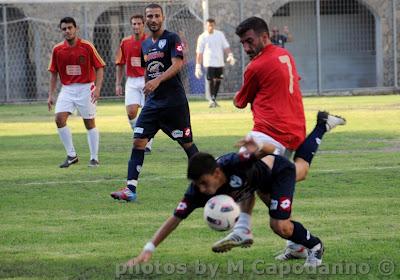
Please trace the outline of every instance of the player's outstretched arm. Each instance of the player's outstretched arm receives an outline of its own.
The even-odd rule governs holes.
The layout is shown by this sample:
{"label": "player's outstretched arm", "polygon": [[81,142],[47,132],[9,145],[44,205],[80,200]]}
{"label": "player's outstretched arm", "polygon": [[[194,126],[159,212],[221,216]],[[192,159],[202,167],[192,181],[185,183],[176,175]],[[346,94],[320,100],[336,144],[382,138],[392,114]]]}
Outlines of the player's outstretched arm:
{"label": "player's outstretched arm", "polygon": [[125,264],[129,267],[142,263],[147,262],[150,260],[156,247],[167,237],[173,232],[183,219],[174,216],[170,216],[164,223],[157,231],[154,235],[151,241],[146,244],[142,251],[138,256],[130,260]]}

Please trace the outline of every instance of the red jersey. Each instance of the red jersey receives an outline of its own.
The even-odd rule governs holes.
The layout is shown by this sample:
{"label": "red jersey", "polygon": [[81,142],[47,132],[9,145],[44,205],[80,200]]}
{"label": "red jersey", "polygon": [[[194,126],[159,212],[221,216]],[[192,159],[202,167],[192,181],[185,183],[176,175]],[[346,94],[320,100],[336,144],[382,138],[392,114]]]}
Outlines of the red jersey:
{"label": "red jersey", "polygon": [[305,119],[302,97],[299,85],[299,78],[292,55],[286,50],[271,44],[267,46],[250,62],[245,71],[244,76],[244,82],[242,87],[235,97],[235,104],[240,108],[244,108],[250,103],[253,116],[254,125],[253,130],[261,132],[268,135],[276,140],[289,149],[296,150],[300,144],[304,141],[306,132]]}
{"label": "red jersey", "polygon": [[120,47],[117,53],[115,63],[118,65],[126,65],[126,75],[129,77],[140,77],[144,76],[144,68],[141,67],[141,43],[146,39],[146,35],[144,35],[138,40],[136,40],[134,35],[124,38],[121,42]]}
{"label": "red jersey", "polygon": [[97,51],[93,44],[85,40],[78,38],[75,45],[71,46],[65,41],[54,46],[48,70],[55,73],[58,72],[60,76],[61,84],[66,85],[77,83],[87,83],[94,82],[96,78],[95,69],[101,68],[105,66],[105,63]]}

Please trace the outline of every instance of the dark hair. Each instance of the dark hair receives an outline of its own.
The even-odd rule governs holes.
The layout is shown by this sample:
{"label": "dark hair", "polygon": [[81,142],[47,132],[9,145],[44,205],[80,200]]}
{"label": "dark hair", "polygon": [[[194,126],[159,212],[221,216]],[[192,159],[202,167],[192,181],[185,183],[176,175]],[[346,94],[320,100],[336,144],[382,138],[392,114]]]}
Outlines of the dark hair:
{"label": "dark hair", "polygon": [[267,24],[262,18],[256,17],[250,17],[240,23],[236,28],[235,32],[239,37],[243,35],[245,33],[250,30],[254,30],[254,32],[258,35],[259,35],[265,31],[268,35],[269,33],[269,29]]}
{"label": "dark hair", "polygon": [[200,152],[198,152],[190,158],[188,166],[187,177],[188,179],[193,180],[197,180],[202,176],[206,174],[212,174],[218,166],[218,165],[215,159],[211,154]]}
{"label": "dark hair", "polygon": [[133,19],[141,19],[144,24],[144,16],[140,14],[135,14],[133,15],[132,15],[130,19],[130,23],[131,23]]}
{"label": "dark hair", "polygon": [[61,19],[59,24],[59,28],[61,28],[61,24],[64,23],[72,23],[75,28],[76,28],[76,20],[75,22],[74,18],[70,17],[65,17]]}
{"label": "dark hair", "polygon": [[210,23],[215,23],[216,22],[215,19],[211,18],[208,18],[206,21]]}
{"label": "dark hair", "polygon": [[150,4],[145,7],[145,11],[148,9],[158,9],[156,8],[160,9],[162,14],[163,14],[163,10],[161,6],[160,5],[155,3],[152,3]]}

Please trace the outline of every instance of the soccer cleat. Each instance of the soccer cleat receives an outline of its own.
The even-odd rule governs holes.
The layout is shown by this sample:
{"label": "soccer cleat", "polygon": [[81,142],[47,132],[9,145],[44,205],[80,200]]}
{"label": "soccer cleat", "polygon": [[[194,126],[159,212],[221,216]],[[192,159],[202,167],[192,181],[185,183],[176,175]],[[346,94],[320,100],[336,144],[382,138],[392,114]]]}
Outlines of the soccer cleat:
{"label": "soccer cleat", "polygon": [[112,198],[119,200],[124,200],[128,202],[133,201],[135,201],[137,197],[136,193],[132,192],[128,187],[124,187],[115,192],[113,192],[110,194]]}
{"label": "soccer cleat", "polygon": [[322,243],[323,242],[320,242],[312,248],[308,250],[308,255],[304,265],[306,267],[317,267],[321,265],[322,263],[322,259],[324,252],[324,247]]}
{"label": "soccer cleat", "polygon": [[244,231],[239,230],[235,230],[230,233],[224,238],[216,242],[212,247],[212,251],[216,253],[223,253],[228,251],[235,247],[244,247],[242,248],[250,247],[253,243],[253,237],[252,233],[248,230]]}
{"label": "soccer cleat", "polygon": [[150,148],[146,147],[145,150],[145,154],[150,155],[152,151]]}
{"label": "soccer cleat", "polygon": [[324,123],[326,127],[326,131],[328,132],[334,128],[338,125],[345,125],[346,123],[346,119],[340,116],[334,115],[329,114],[329,112],[323,111],[319,111],[317,115],[317,123]]}
{"label": "soccer cleat", "polygon": [[61,164],[58,166],[61,168],[67,168],[71,165],[77,163],[79,160],[77,154],[75,157],[67,156],[66,160]]}
{"label": "soccer cleat", "polygon": [[91,159],[89,162],[88,167],[98,167],[99,165],[99,161],[95,159]]}
{"label": "soccer cleat", "polygon": [[216,108],[217,106],[216,102],[214,101],[210,101],[209,106],[209,108]]}
{"label": "soccer cleat", "polygon": [[297,259],[306,259],[308,255],[307,248],[306,248],[302,245],[294,243],[295,242],[288,241],[285,249],[284,252],[275,257],[276,260],[284,261],[288,260]]}

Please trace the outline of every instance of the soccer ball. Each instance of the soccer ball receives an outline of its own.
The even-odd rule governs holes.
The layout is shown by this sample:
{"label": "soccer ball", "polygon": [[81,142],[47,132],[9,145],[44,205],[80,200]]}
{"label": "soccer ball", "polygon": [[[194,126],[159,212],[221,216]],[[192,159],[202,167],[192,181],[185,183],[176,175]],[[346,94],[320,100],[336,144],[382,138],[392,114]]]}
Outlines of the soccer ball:
{"label": "soccer ball", "polygon": [[233,198],[227,195],[218,195],[209,199],[204,208],[204,219],[210,228],[217,231],[225,231],[231,229],[235,223],[238,219],[240,212],[240,208]]}

